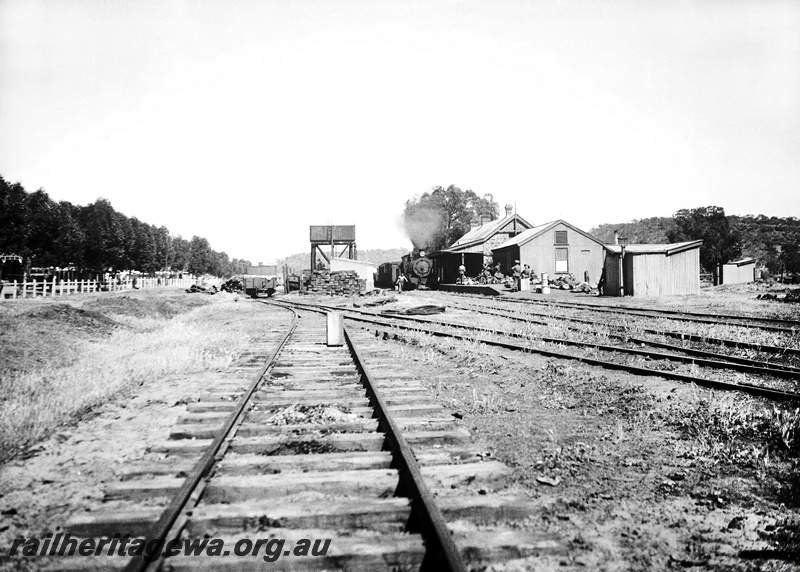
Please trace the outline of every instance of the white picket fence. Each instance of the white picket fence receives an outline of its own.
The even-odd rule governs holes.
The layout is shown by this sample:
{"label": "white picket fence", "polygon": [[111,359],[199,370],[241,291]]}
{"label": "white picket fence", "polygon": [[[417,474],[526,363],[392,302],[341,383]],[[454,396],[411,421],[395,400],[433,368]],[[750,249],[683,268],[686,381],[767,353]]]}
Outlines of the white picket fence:
{"label": "white picket fence", "polygon": [[4,282],[0,288],[0,300],[19,299],[40,296],[61,296],[75,293],[86,292],[112,291],[129,290],[134,288],[177,287],[187,288],[197,281],[192,278],[173,279],[157,278],[136,278],[134,287],[134,280],[130,279],[123,281],[111,281],[105,282],[90,280],[81,280],[65,281],[54,278],[50,280],[40,280]]}

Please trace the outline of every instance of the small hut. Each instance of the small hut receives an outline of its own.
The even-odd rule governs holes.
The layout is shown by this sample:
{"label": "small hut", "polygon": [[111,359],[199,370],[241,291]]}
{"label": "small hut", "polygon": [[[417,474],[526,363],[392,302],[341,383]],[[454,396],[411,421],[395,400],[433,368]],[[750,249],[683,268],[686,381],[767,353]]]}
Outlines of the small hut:
{"label": "small hut", "polygon": [[723,265],[722,272],[722,284],[734,284],[755,282],[755,259],[751,258],[745,258],[740,260],[727,263]]}
{"label": "small hut", "polygon": [[700,278],[699,251],[702,240],[669,244],[656,244],[606,245],[606,255],[604,268],[605,278],[604,295],[613,296],[658,296],[698,294],[700,289]]}

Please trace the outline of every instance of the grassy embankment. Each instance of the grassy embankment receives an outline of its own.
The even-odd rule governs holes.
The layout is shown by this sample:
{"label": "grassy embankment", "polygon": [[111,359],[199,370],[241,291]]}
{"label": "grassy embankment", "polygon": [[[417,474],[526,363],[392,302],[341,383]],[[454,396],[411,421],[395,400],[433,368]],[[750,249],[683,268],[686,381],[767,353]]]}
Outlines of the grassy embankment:
{"label": "grassy embankment", "polygon": [[163,289],[123,293],[111,293],[0,303],[0,463],[8,459],[54,431],[57,427],[73,421],[93,408],[137,387],[172,374],[189,373],[227,365],[247,345],[248,339],[237,328],[237,316],[252,310],[229,295],[206,296]]}

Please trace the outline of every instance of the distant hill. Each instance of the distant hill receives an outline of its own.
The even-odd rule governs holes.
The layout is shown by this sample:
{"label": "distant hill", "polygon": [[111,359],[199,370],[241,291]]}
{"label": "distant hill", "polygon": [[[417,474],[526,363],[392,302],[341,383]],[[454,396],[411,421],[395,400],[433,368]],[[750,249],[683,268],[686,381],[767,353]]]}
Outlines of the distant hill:
{"label": "distant hill", "polygon": [[[780,252],[788,245],[797,245],[800,241],[800,219],[793,217],[769,217],[765,215],[727,215],[732,230],[739,234],[742,246],[742,257],[752,257],[773,272],[781,272]],[[613,243],[613,231],[618,229],[620,236],[629,237],[631,243],[668,243],[667,234],[674,226],[674,219],[670,217],[653,217],[631,221],[627,223],[601,224],[588,232],[604,243]]]}
{"label": "distant hill", "polygon": [[760,263],[764,264],[770,271],[776,273],[781,271],[780,252],[788,246],[800,244],[800,219],[793,217],[768,217],[764,215],[755,216],[751,215],[729,215],[728,219],[732,228],[739,233],[741,240],[743,257],[753,257]]}
{"label": "distant hill", "polygon": [[[409,250],[404,248],[396,248],[392,249],[380,249],[358,250],[357,255],[358,260],[362,261],[371,262],[377,265],[386,262],[399,262],[402,256],[409,253]],[[292,268],[297,272],[310,268],[310,252],[291,255],[285,258],[277,260],[277,264],[281,266],[285,264]]]}
{"label": "distant hill", "polygon": [[591,229],[589,233],[604,243],[609,244],[613,243],[613,232],[618,229],[620,236],[628,238],[631,243],[657,244],[668,244],[667,233],[676,226],[672,217],[652,217],[644,219],[640,219],[625,223],[603,224]]}

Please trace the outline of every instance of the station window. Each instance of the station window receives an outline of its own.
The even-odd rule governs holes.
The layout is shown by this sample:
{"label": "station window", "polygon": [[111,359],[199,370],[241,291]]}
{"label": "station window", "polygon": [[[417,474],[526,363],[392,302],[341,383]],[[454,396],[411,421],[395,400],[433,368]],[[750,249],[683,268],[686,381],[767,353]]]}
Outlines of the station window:
{"label": "station window", "polygon": [[555,248],[555,273],[569,273],[568,254],[568,248]]}
{"label": "station window", "polygon": [[568,244],[568,238],[567,231],[555,231],[555,244],[560,245],[564,245]]}

